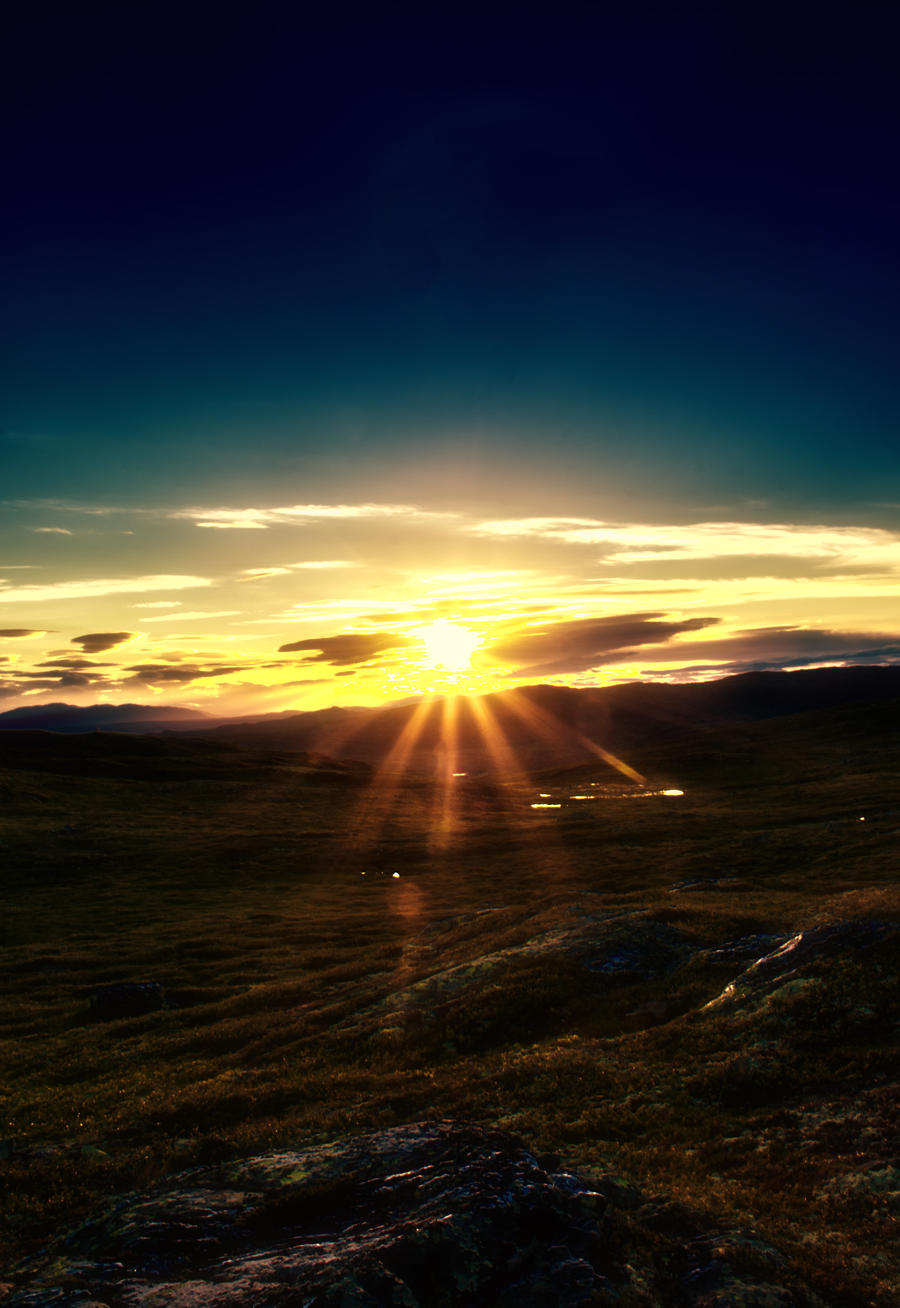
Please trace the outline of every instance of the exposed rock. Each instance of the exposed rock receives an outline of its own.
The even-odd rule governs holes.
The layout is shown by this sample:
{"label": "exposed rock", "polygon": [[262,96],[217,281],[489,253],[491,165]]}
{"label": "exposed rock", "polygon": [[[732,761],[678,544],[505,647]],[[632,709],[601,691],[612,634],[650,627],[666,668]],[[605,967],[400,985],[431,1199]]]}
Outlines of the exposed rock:
{"label": "exposed rock", "polygon": [[789,936],[767,933],[758,933],[729,941],[709,951],[707,957],[710,962],[719,963],[728,962],[735,963],[756,961],[778,949],[787,942]]}
{"label": "exposed rock", "polygon": [[897,927],[882,923],[863,921],[816,927],[796,934],[778,948],[759,958],[723,990],[721,994],[707,1004],[707,1008],[728,1003],[739,1004],[756,1001],[764,994],[792,982],[800,982],[807,967],[829,958],[854,953],[881,940]]}
{"label": "exposed rock", "polygon": [[182,1173],[147,1195],[127,1195],[101,1216],[58,1242],[48,1262],[32,1270],[31,1285],[10,1297],[10,1308],[83,1307],[86,1299],[124,1308],[208,1305],[307,1305],[325,1308],[394,1304],[410,1308],[457,1304],[557,1308],[579,1308],[598,1303],[612,1263],[599,1224],[606,1202],[590,1185],[565,1172],[549,1174],[517,1142],[499,1132],[441,1122],[402,1126],[356,1140],[273,1154]]}
{"label": "exposed rock", "polygon": [[104,1021],[139,1016],[164,1008],[166,1004],[163,988],[158,981],[116,983],[95,991],[90,998],[90,1015],[97,1020]]}
{"label": "exposed rock", "polygon": [[19,1269],[3,1308],[248,1308],[545,1308],[657,1308],[666,1303],[691,1308],[827,1308],[822,1300],[792,1278],[782,1253],[746,1231],[724,1229],[706,1214],[662,1197],[647,1198],[625,1178],[606,1173],[589,1182],[558,1168],[556,1155],[533,1156],[516,1139],[498,1131],[443,1121],[416,1123],[357,1138],[187,1170],[147,1193],[126,1195]]}
{"label": "exposed rock", "polygon": [[800,1304],[815,1308],[825,1308],[824,1301],[807,1287],[783,1282],[788,1261],[781,1251],[764,1241],[742,1230],[729,1230],[715,1234],[704,1234],[687,1241],[687,1249],[694,1266],[683,1282],[684,1298],[691,1308],[799,1308]]}
{"label": "exposed rock", "polygon": [[623,982],[644,981],[668,974],[689,957],[696,947],[677,929],[666,923],[629,914],[601,918],[576,905],[567,909],[567,916],[577,913],[581,920],[574,922],[564,919],[540,932],[522,944],[480,955],[474,959],[434,972],[387,998],[385,1008],[429,1006],[454,997],[470,987],[496,978],[503,968],[513,965],[574,962],[593,974]]}

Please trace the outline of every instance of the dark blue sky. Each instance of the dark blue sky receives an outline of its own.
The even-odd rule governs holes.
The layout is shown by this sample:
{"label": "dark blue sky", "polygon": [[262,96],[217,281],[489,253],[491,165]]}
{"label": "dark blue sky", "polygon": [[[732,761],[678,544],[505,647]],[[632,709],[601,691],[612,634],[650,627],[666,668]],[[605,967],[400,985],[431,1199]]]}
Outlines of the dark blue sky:
{"label": "dark blue sky", "polygon": [[5,147],[2,475],[9,496],[234,497],[240,485],[276,497],[291,477],[331,499],[367,484],[383,490],[430,467],[443,470],[434,495],[492,497],[498,466],[535,470],[534,491],[611,512],[610,496],[694,506],[766,498],[782,513],[877,518],[898,469],[897,57],[884,6],[829,12],[781,4],[478,6],[308,6],[236,3],[212,6],[43,9],[13,30],[4,55]]}
{"label": "dark blue sky", "polygon": [[474,692],[540,676],[583,685],[611,679],[708,677],[751,668],[897,660],[900,569],[898,51],[887,6],[802,7],[788,3],[303,4],[135,3],[21,5],[7,15],[0,52],[3,153],[0,462],[0,699],[172,696],[237,711],[380,701],[441,689]]}

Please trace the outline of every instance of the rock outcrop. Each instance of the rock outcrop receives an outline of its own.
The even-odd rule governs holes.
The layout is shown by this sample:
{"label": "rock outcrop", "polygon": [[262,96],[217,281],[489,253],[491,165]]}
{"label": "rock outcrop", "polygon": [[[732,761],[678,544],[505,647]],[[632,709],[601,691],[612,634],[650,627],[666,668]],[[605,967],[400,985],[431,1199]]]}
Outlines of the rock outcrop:
{"label": "rock outcrop", "polygon": [[10,1306],[84,1308],[85,1300],[111,1305],[195,1306],[308,1305],[349,1308],[377,1305],[507,1304],[579,1307],[597,1302],[606,1284],[603,1268],[608,1259],[599,1224],[607,1202],[587,1184],[566,1172],[547,1172],[534,1157],[502,1133],[442,1121],[398,1127],[357,1139],[182,1172],[150,1194],[125,1196],[100,1217],[60,1241],[49,1264],[36,1270],[30,1290],[12,1296]]}
{"label": "rock outcrop", "polygon": [[624,1178],[603,1174],[592,1183],[560,1168],[556,1155],[535,1156],[506,1133],[448,1121],[413,1123],[365,1136],[185,1171],[145,1194],[127,1194],[20,1270],[4,1308],[279,1308],[614,1308],[655,1308],[669,1303],[691,1308],[732,1308],[737,1304],[824,1308],[822,1301],[794,1282],[784,1287],[785,1256],[746,1232],[724,1230],[701,1213],[658,1197],[649,1199]]}

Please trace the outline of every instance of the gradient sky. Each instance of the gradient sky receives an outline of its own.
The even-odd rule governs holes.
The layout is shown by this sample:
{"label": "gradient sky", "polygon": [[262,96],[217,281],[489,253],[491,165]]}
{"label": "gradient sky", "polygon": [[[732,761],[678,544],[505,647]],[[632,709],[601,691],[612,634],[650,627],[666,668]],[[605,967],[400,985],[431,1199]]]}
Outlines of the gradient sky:
{"label": "gradient sky", "polygon": [[0,66],[4,137],[2,407],[0,417],[0,691],[3,707],[50,700],[177,703],[230,713],[384,701],[432,690],[481,690],[539,680],[581,685],[640,677],[696,678],[753,668],[900,661],[900,552],[898,55],[885,6],[836,12],[784,4],[329,5],[255,3],[48,8],[11,19]]}

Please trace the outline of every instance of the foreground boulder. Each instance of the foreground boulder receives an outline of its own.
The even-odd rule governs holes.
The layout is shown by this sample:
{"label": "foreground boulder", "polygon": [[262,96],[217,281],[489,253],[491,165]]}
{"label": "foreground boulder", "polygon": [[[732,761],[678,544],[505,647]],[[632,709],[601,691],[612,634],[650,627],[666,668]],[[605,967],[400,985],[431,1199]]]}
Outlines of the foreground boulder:
{"label": "foreground boulder", "polygon": [[351,1308],[734,1308],[829,1308],[790,1274],[785,1256],[748,1232],[727,1229],[707,1215],[657,1196],[648,1198],[625,1178],[604,1173],[593,1184],[562,1170],[555,1154],[536,1157],[503,1132],[447,1121],[415,1123],[295,1151],[285,1151],[182,1172],[146,1194],[130,1194],[114,1202],[97,1218],[64,1237],[19,1272],[3,1308]]}
{"label": "foreground boulder", "polygon": [[533,1156],[499,1132],[440,1122],[397,1127],[368,1137],[184,1172],[149,1194],[125,1196],[102,1216],[61,1241],[51,1264],[31,1274],[31,1288],[14,1295],[8,1304],[84,1306],[86,1300],[109,1305],[195,1306],[307,1305],[311,1308],[369,1308],[373,1305],[541,1305],[574,1308],[603,1301],[606,1247],[597,1222],[606,1206],[603,1197],[571,1174],[547,1172]]}

